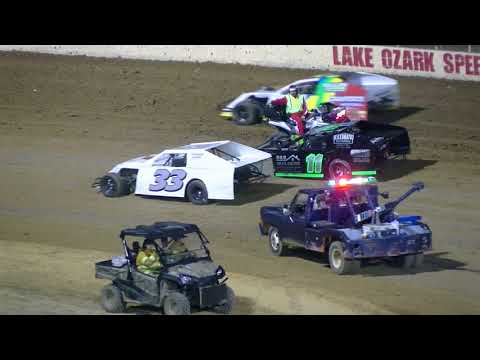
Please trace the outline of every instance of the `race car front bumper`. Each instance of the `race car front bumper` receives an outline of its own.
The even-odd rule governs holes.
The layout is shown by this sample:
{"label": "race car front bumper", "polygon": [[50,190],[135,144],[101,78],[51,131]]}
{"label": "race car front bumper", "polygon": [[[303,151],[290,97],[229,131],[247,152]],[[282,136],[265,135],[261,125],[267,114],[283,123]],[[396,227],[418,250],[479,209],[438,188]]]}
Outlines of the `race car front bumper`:
{"label": "race car front bumper", "polygon": [[225,108],[221,109],[221,111],[219,115],[222,117],[228,118],[232,118],[233,116],[233,110],[229,108]]}

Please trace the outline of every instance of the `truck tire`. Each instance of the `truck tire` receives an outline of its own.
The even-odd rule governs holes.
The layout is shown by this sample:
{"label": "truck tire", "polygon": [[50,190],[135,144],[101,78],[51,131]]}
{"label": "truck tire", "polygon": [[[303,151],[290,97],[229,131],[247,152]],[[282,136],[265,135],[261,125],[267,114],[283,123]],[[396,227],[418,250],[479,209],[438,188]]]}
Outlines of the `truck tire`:
{"label": "truck tire", "polygon": [[207,189],[205,185],[202,181],[198,180],[192,180],[188,185],[186,190],[186,194],[189,201],[196,205],[204,205],[208,204],[209,200],[208,199],[208,193]]}
{"label": "truck tire", "polygon": [[327,161],[326,166],[325,172],[329,179],[337,179],[343,176],[350,177],[352,173],[352,169],[350,163],[343,159],[337,157],[333,157]]}
{"label": "truck tire", "polygon": [[361,265],[360,261],[356,260],[349,260],[345,259],[344,255],[344,251],[343,244],[339,241],[335,241],[330,245],[329,250],[329,256],[328,256],[330,267],[336,274],[340,275],[349,274],[353,274],[359,271]]}
{"label": "truck tire", "polygon": [[101,181],[101,191],[105,197],[120,197],[126,195],[130,193],[129,185],[127,179],[115,173],[109,173],[103,177]]}
{"label": "truck tire", "polygon": [[172,292],[165,297],[163,304],[163,310],[165,315],[190,315],[191,311],[190,307],[190,303],[186,296],[178,292]]}
{"label": "truck tire", "polygon": [[277,228],[272,226],[269,230],[268,233],[269,243],[269,247],[272,253],[277,256],[282,256],[286,253],[286,248],[280,236],[279,232]]}
{"label": "truck tire", "polygon": [[262,109],[257,103],[250,101],[244,101],[236,106],[233,110],[233,121],[238,125],[251,125],[257,123],[261,121]]}
{"label": "truck tire", "polygon": [[220,314],[224,314],[226,315],[231,313],[235,300],[235,295],[233,290],[228,286],[226,286],[227,294],[226,293],[226,298],[222,303],[218,305],[213,308],[213,311]]}
{"label": "truck tire", "polygon": [[101,295],[101,304],[104,310],[110,313],[122,313],[126,311],[126,306],[121,290],[113,284],[110,284],[102,288]]}
{"label": "truck tire", "polygon": [[415,267],[416,254],[410,254],[409,255],[405,255],[399,256],[395,259],[396,266],[397,265],[404,269],[409,269]]}
{"label": "truck tire", "polygon": [[419,268],[423,266],[424,260],[424,253],[419,253],[415,255],[414,267]]}

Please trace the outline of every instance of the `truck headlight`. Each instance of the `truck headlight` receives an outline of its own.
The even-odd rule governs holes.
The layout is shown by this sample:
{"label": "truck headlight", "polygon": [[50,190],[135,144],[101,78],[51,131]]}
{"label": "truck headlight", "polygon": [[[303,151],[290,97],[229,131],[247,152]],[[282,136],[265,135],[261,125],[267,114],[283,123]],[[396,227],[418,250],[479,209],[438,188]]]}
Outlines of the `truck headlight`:
{"label": "truck headlight", "polygon": [[216,275],[218,279],[219,277],[219,279],[223,277],[224,275],[225,277],[225,272],[223,268],[220,265],[216,271]]}
{"label": "truck headlight", "polygon": [[192,277],[187,275],[181,274],[180,277],[180,282],[184,285],[185,285],[189,283],[193,281]]}

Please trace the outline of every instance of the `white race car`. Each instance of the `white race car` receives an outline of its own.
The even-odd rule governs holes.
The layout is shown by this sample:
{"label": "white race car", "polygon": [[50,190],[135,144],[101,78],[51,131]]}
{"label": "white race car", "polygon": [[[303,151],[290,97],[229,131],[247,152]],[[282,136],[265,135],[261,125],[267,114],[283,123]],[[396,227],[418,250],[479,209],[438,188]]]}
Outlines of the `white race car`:
{"label": "white race car", "polygon": [[307,99],[307,104],[310,109],[318,107],[319,103],[328,103],[347,108],[350,120],[367,120],[367,110],[383,110],[399,108],[400,98],[398,81],[394,79],[381,75],[363,72],[343,72],[338,74],[320,75],[305,79],[299,80],[277,89],[269,87],[263,87],[256,91],[244,93],[227,103],[219,106],[220,116],[233,119],[237,125],[250,125],[261,121],[266,104],[273,100],[286,95],[290,86],[295,85],[299,89],[299,93],[304,95]]}
{"label": "white race car", "polygon": [[96,179],[92,186],[107,197],[117,197],[129,194],[185,198],[195,204],[207,204],[209,199],[234,200],[234,183],[263,178],[272,174],[271,160],[271,154],[231,141],[217,141],[213,142],[196,143],[167,150],[160,153],[139,157],[119,164],[112,168],[109,173]]}

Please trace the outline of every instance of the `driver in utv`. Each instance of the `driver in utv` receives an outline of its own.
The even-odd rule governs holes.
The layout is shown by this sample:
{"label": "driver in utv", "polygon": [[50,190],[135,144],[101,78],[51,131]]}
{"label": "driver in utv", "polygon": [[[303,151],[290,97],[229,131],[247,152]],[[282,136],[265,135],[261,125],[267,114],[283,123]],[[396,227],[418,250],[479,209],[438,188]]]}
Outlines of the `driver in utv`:
{"label": "driver in utv", "polygon": [[162,265],[160,262],[159,257],[153,244],[154,243],[144,243],[142,249],[138,254],[136,260],[137,270],[148,275],[158,275],[159,272]]}

